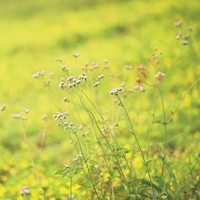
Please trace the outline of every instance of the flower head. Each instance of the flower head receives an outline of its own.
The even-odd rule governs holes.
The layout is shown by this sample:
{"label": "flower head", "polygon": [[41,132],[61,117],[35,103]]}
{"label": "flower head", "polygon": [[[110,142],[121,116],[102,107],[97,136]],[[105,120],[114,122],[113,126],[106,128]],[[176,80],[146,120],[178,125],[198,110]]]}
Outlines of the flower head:
{"label": "flower head", "polygon": [[160,81],[162,81],[165,77],[165,73],[161,72],[157,72],[159,73],[155,74],[154,78]]}
{"label": "flower head", "polygon": [[20,195],[24,196],[29,195],[30,195],[30,191],[29,186],[23,186],[21,190]]}

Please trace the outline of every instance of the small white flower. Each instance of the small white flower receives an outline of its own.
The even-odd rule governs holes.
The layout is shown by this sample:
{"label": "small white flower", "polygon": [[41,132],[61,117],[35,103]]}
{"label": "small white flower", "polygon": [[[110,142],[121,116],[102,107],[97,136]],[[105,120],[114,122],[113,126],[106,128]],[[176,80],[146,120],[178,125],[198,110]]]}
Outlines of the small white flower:
{"label": "small white flower", "polygon": [[184,45],[188,45],[189,43],[189,41],[187,40],[183,40],[182,43]]}
{"label": "small white flower", "polygon": [[77,58],[81,55],[80,54],[79,52],[75,52],[74,54],[73,52],[73,56],[76,58]]}
{"label": "small white flower", "polygon": [[5,105],[1,105],[0,107],[0,111],[4,111],[6,108],[6,106]]}
{"label": "small white flower", "polygon": [[161,72],[157,72],[159,73],[155,74],[154,78],[160,81],[162,81],[165,77],[165,73]]}
{"label": "small white flower", "polygon": [[135,86],[134,89],[141,92],[145,92],[145,88],[142,86],[138,84],[138,85]]}
{"label": "small white flower", "polygon": [[24,196],[29,195],[30,195],[30,191],[29,186],[24,186],[21,190],[20,195]]}

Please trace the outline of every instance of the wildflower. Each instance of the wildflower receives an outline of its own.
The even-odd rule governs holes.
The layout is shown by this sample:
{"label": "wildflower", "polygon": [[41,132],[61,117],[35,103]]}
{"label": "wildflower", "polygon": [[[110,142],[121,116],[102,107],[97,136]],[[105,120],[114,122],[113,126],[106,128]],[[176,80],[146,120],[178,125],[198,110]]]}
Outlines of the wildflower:
{"label": "wildflower", "polygon": [[132,68],[132,66],[130,65],[126,65],[125,68],[127,70],[131,70]]}
{"label": "wildflower", "polygon": [[19,113],[14,113],[14,115],[13,113],[11,117],[14,119],[21,119],[21,114]]}
{"label": "wildflower", "polygon": [[10,116],[14,119],[28,120],[27,119],[27,115],[29,111],[28,109],[24,108],[22,111],[22,112],[15,113]]}
{"label": "wildflower", "polygon": [[141,79],[137,78],[139,79],[136,79],[136,83],[140,85],[142,83]]}
{"label": "wildflower", "polygon": [[88,78],[87,75],[83,75],[83,79],[85,82]]}
{"label": "wildflower", "polygon": [[164,79],[165,75],[165,73],[161,72],[157,72],[159,73],[155,74],[154,78],[160,81],[162,81]]}
{"label": "wildflower", "polygon": [[6,106],[5,105],[1,105],[0,107],[0,111],[4,111],[6,108]]}
{"label": "wildflower", "polygon": [[65,64],[61,64],[60,66],[62,71],[68,71],[67,66]]}
{"label": "wildflower", "polygon": [[54,115],[54,119],[57,121],[61,120],[65,120],[66,118],[69,114],[69,112],[58,112]]}
{"label": "wildflower", "polygon": [[121,92],[122,91],[122,87],[117,87],[119,88],[116,88],[118,92]]}
{"label": "wildflower", "polygon": [[174,21],[174,26],[177,27],[178,27],[182,26],[182,22],[180,21],[176,21],[175,23]]}
{"label": "wildflower", "polygon": [[185,39],[185,40],[182,41],[183,46],[184,45],[188,45],[189,43],[189,41]]}
{"label": "wildflower", "polygon": [[48,115],[46,114],[42,116],[42,120],[47,121],[48,117]]}
{"label": "wildflower", "polygon": [[20,195],[23,196],[30,195],[30,191],[29,186],[24,186],[21,190]]}
{"label": "wildflower", "polygon": [[138,84],[133,88],[138,91],[143,92],[145,91],[145,88],[139,84]]}
{"label": "wildflower", "polygon": [[37,73],[36,73],[32,75],[32,78],[36,78],[35,79],[39,78],[39,74]]}
{"label": "wildflower", "polygon": [[64,102],[68,103],[69,101],[69,100],[66,96],[64,99]]}
{"label": "wildflower", "polygon": [[104,78],[104,74],[102,74],[98,76],[98,80],[103,79]]}
{"label": "wildflower", "polygon": [[51,80],[50,79],[46,81],[44,81],[44,86],[45,86],[49,87],[51,83]]}
{"label": "wildflower", "polygon": [[99,67],[100,66],[96,63],[93,63],[92,65],[94,70],[95,69]]}
{"label": "wildflower", "polygon": [[79,154],[72,160],[75,162],[79,161],[84,157],[80,154]]}
{"label": "wildflower", "polygon": [[77,58],[81,55],[80,54],[79,52],[75,52],[74,54],[73,52],[73,56],[76,58]]}
{"label": "wildflower", "polygon": [[179,34],[178,35],[177,33],[176,38],[178,41],[181,37],[181,35]]}
{"label": "wildflower", "polygon": [[59,83],[59,87],[63,89],[65,88],[65,83],[66,82],[62,81]]}
{"label": "wildflower", "polygon": [[44,76],[45,72],[44,70],[41,70],[32,75],[33,76],[31,77],[36,79],[41,77]]}
{"label": "wildflower", "polygon": [[59,58],[55,58],[55,62],[60,62],[61,64],[62,61],[63,60]]}
{"label": "wildflower", "polygon": [[89,64],[87,62],[81,69],[85,71],[88,71]]}
{"label": "wildflower", "polygon": [[137,69],[138,69],[139,73],[145,77],[146,77],[146,69],[144,65],[139,65]]}
{"label": "wildflower", "polygon": [[25,113],[29,113],[29,109],[27,108],[23,108],[23,112]]}
{"label": "wildflower", "polygon": [[117,87],[119,88],[113,88],[110,92],[111,95],[115,95],[118,96],[120,94],[118,93],[122,91],[122,87]]}
{"label": "wildflower", "polygon": [[71,88],[73,87],[73,84],[68,84],[68,87]]}
{"label": "wildflower", "polygon": [[43,70],[41,70],[38,72],[40,76],[44,76],[45,75],[45,71]]}
{"label": "wildflower", "polygon": [[84,127],[83,123],[82,125],[81,123],[78,128],[80,130],[82,130]]}
{"label": "wildflower", "polygon": [[98,81],[96,81],[93,85],[93,87],[95,87],[99,86],[100,82]]}
{"label": "wildflower", "polygon": [[110,93],[112,95],[116,95],[117,97],[118,93],[118,92],[115,88],[111,90]]}
{"label": "wildflower", "polygon": [[134,168],[139,169],[141,169],[143,166],[143,162],[141,157],[140,156],[136,156],[133,161],[132,164],[134,167]]}
{"label": "wildflower", "polygon": [[76,85],[78,85],[82,82],[80,80],[76,80],[75,84],[76,82]]}
{"label": "wildflower", "polygon": [[69,76],[67,79],[67,82],[71,82],[75,79],[74,78],[73,76]]}

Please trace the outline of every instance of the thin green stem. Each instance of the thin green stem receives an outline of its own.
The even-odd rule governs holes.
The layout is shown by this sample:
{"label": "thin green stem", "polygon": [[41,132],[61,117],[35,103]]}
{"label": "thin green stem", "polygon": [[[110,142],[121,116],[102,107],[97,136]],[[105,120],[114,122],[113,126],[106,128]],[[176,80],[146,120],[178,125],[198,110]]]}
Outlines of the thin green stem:
{"label": "thin green stem", "polygon": [[118,99],[120,103],[120,104],[122,107],[126,115],[131,128],[132,136],[133,134],[136,143],[138,147],[142,157],[144,163],[146,167],[146,169],[149,179],[151,183],[151,186],[154,197],[155,195],[153,187],[153,183],[150,173],[148,165],[145,159],[145,157],[143,151],[136,135],[134,129],[129,115],[124,105],[119,96],[118,95]]}
{"label": "thin green stem", "polygon": [[78,135],[75,131],[73,131],[77,139],[81,153],[87,169],[90,179],[90,180],[92,184],[93,189],[96,195],[99,200],[101,199],[98,193],[93,179],[92,176],[88,163],[83,151],[79,136]]}
{"label": "thin green stem", "polygon": [[[88,94],[86,94],[81,90],[80,90],[82,93],[92,105],[98,113],[103,121],[103,116],[102,115],[98,109],[92,101],[93,100],[89,100],[91,99],[86,95]],[[132,171],[129,164],[127,159],[126,158],[124,154],[123,153],[123,157],[125,161],[131,175],[132,180],[133,182],[133,178]],[[82,105],[84,106],[83,103]],[[116,141],[115,143],[117,144]],[[119,147],[118,144],[117,146]]]}
{"label": "thin green stem", "polygon": [[166,158],[167,141],[167,124],[165,105],[161,89],[157,86],[156,88],[158,89],[160,97],[162,107],[163,117],[163,123],[162,123],[164,127],[164,153],[162,167],[161,171],[161,175],[163,178],[164,172],[164,162]]}
{"label": "thin green stem", "polygon": [[119,172],[125,183],[127,187],[128,190],[129,188],[128,183],[124,174],[119,160],[115,153],[110,145],[110,144],[107,138],[104,134],[99,126],[97,121],[93,113],[85,106],[84,106],[84,105],[80,96],[79,96],[81,103],[83,106],[84,107],[85,107],[85,111],[90,115],[88,116],[91,116],[94,121],[97,128],[101,134],[105,141],[108,147],[115,159],[118,165]]}
{"label": "thin green stem", "polygon": [[87,95],[88,94],[84,93],[81,89],[79,89],[80,91],[87,99],[92,105],[97,112],[101,118],[103,121],[104,119],[102,115],[99,111],[95,105],[90,99]]}
{"label": "thin green stem", "polygon": [[[90,180],[94,191],[96,196],[97,196],[98,200],[99,200],[101,199],[98,193],[93,179],[92,174],[90,170],[89,166],[87,162],[87,160],[84,153],[81,143],[80,139],[77,133],[74,129],[69,129],[72,131],[78,142],[78,145],[83,159],[87,169]],[[65,126],[66,126],[63,120],[60,119],[60,120],[65,128]]]}

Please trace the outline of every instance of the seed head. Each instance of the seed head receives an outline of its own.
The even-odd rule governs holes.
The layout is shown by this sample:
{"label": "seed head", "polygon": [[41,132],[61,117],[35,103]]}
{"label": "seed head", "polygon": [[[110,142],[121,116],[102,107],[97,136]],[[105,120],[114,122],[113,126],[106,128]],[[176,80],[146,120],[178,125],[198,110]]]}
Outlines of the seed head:
{"label": "seed head", "polygon": [[136,82],[139,86],[142,82],[142,80],[138,78],[137,77]]}
{"label": "seed head", "polygon": [[66,118],[69,114],[69,112],[58,112],[54,115],[54,119],[57,121],[61,120],[65,120]]}
{"label": "seed head", "polygon": [[180,21],[176,21],[175,23],[174,21],[174,26],[177,27],[181,27],[182,26],[182,22]]}
{"label": "seed head", "polygon": [[29,196],[30,194],[30,190],[29,186],[26,186],[22,187],[20,194],[22,196]]}
{"label": "seed head", "polygon": [[185,39],[185,40],[182,41],[183,46],[184,45],[188,45],[189,43],[189,41]]}
{"label": "seed head", "polygon": [[47,121],[48,117],[48,115],[46,114],[42,116],[42,120]]}
{"label": "seed head", "polygon": [[0,107],[0,111],[5,111],[6,109],[6,105],[1,105]]}
{"label": "seed head", "polygon": [[62,81],[59,83],[59,87],[62,89],[66,88],[65,87],[65,83],[66,82]]}
{"label": "seed head", "polygon": [[74,77],[73,76],[69,76],[67,79],[68,82],[72,82],[74,79]]}
{"label": "seed head", "polygon": [[33,76],[31,77],[36,79],[41,77],[44,76],[45,72],[44,70],[41,70],[37,72],[32,75]]}
{"label": "seed head", "polygon": [[101,82],[97,81],[93,84],[93,87],[96,87],[100,85],[100,83]]}
{"label": "seed head", "polygon": [[145,92],[145,89],[142,85],[138,84],[133,88],[136,90],[141,92]]}
{"label": "seed head", "polygon": [[116,88],[118,92],[121,92],[122,91],[122,87],[117,87],[119,88]]}
{"label": "seed head", "polygon": [[104,78],[104,74],[102,74],[98,76],[98,80],[103,79]]}
{"label": "seed head", "polygon": [[113,88],[110,92],[111,96],[112,95],[118,96],[119,94],[118,88]]}
{"label": "seed head", "polygon": [[126,65],[125,68],[127,70],[131,70],[132,68],[132,66],[130,65]]}
{"label": "seed head", "polygon": [[139,65],[137,69],[138,69],[139,73],[143,76],[146,77],[146,69],[144,65]]}
{"label": "seed head", "polygon": [[45,86],[49,87],[51,83],[51,80],[50,79],[46,81],[44,81],[44,86]]}
{"label": "seed head", "polygon": [[68,71],[68,69],[66,65],[65,64],[61,64],[60,67],[62,71]]}
{"label": "seed head", "polygon": [[76,85],[78,85],[82,82],[80,80],[76,80]]}
{"label": "seed head", "polygon": [[66,96],[64,99],[64,102],[68,103],[70,101]]}
{"label": "seed head", "polygon": [[162,81],[165,77],[165,73],[161,72],[157,72],[159,73],[155,74],[154,78],[160,81]]}
{"label": "seed head", "polygon": [[23,108],[23,112],[25,113],[29,113],[29,109],[27,108]]}
{"label": "seed head", "polygon": [[57,62],[62,63],[62,59],[60,58],[55,58],[55,62]]}
{"label": "seed head", "polygon": [[179,34],[178,35],[177,33],[176,38],[178,41],[181,37],[181,35]]}
{"label": "seed head", "polygon": [[81,55],[80,54],[79,52],[75,52],[74,54],[73,52],[73,56],[76,58],[77,58]]}

